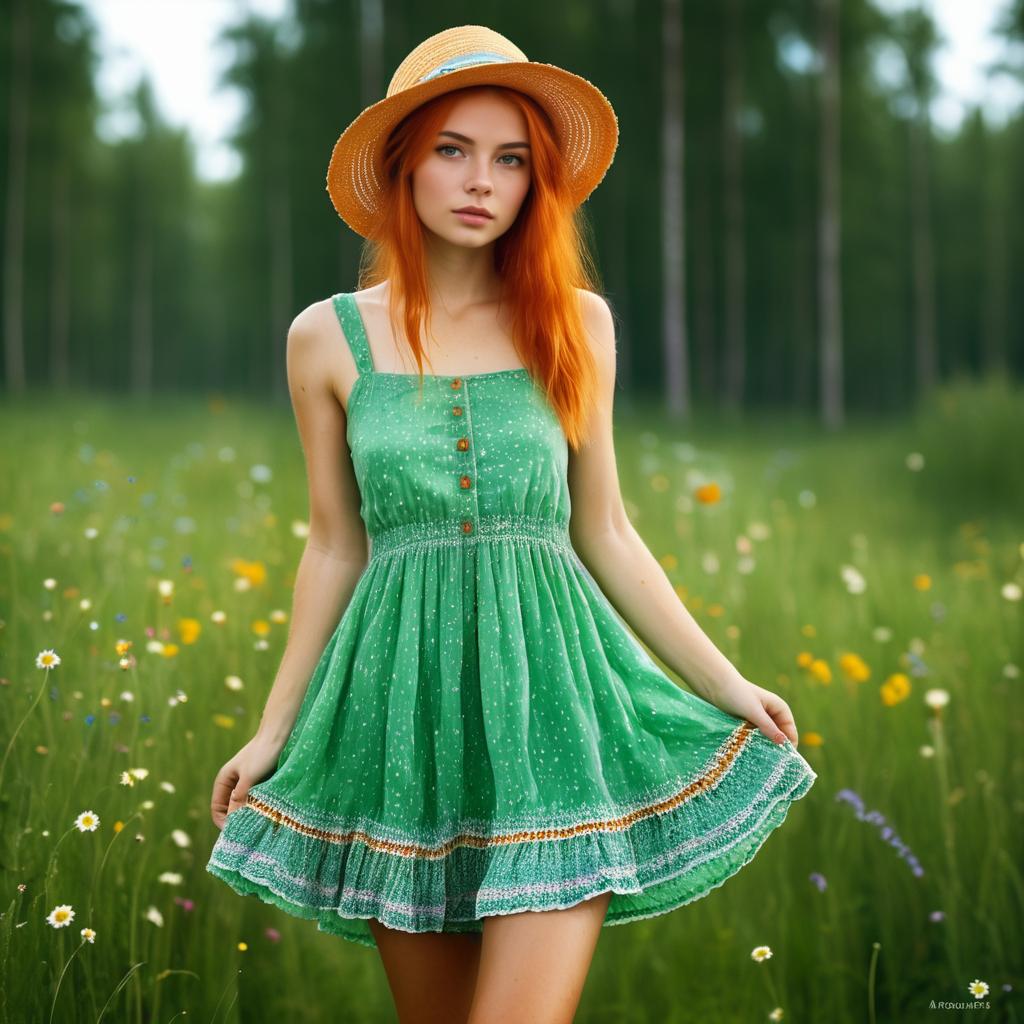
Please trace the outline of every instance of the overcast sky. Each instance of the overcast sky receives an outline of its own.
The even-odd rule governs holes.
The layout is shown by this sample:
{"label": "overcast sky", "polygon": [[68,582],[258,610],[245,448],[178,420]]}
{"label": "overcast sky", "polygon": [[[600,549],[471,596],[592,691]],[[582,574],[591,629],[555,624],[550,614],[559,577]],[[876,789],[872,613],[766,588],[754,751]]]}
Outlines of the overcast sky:
{"label": "overcast sky", "polygon": [[[177,125],[187,125],[196,143],[199,175],[207,180],[231,177],[238,171],[237,157],[223,139],[242,112],[242,97],[232,90],[216,88],[219,74],[232,56],[214,45],[219,30],[248,10],[270,17],[280,17],[291,8],[287,0],[81,0],[98,26],[102,59],[99,69],[99,90],[113,110],[97,127],[106,138],[130,134],[135,126],[117,109],[118,101],[128,93],[144,71],[151,77],[164,117]],[[1008,0],[923,0],[924,6],[931,9],[947,41],[935,63],[943,93],[933,105],[932,116],[939,130],[951,131],[957,127],[967,103],[985,102],[986,116],[997,123],[1024,100],[1021,86],[1007,77],[986,79],[985,67],[1006,51],[1003,43],[991,35],[990,28]],[[875,62],[880,77],[899,75],[899,63],[883,51]],[[916,0],[874,0],[882,9],[893,10],[915,5]],[[467,3],[466,23],[475,21]],[[338,132],[346,127],[339,118]]]}

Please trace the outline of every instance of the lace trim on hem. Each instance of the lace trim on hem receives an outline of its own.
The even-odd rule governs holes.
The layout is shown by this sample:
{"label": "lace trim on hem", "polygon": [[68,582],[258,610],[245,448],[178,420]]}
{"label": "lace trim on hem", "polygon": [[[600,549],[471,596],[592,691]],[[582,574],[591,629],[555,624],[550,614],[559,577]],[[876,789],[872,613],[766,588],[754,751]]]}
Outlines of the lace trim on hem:
{"label": "lace trim on hem", "polygon": [[442,844],[433,847],[416,843],[399,843],[376,837],[361,829],[338,832],[309,825],[287,814],[250,792],[245,805],[271,820],[276,828],[282,824],[301,834],[332,843],[360,842],[374,850],[399,856],[432,859],[445,858],[457,845],[484,848],[512,843],[559,840],[592,832],[614,832],[630,828],[634,823],[651,815],[665,813],[703,792],[713,788],[730,769],[756,727],[744,720],[733,732],[721,748],[712,766],[669,797],[615,817],[562,827],[535,829],[485,836],[463,831]]}
{"label": "lace trim on hem", "polygon": [[[459,817],[451,821],[436,822],[434,831],[427,835],[410,833],[392,825],[384,825],[364,815],[354,817],[326,814],[319,810],[297,806],[277,794],[267,796],[263,791],[264,785],[272,785],[273,779],[251,786],[250,793],[275,810],[308,826],[337,834],[364,831],[397,844],[414,844],[436,848],[458,834],[465,833],[485,837],[492,835],[492,819]],[[633,792],[632,799],[586,809],[592,818],[611,818],[658,803],[675,794],[691,780],[676,774],[656,786]],[[502,819],[505,831],[523,831],[579,824],[579,811],[572,810],[559,813],[546,813],[541,824],[535,815],[506,816]],[[699,778],[711,772],[727,752],[729,739],[713,752],[691,778]],[[796,750],[787,739],[785,746],[788,752],[796,756]],[[762,743],[760,736],[751,734],[751,743]],[[705,792],[711,792],[713,787],[708,787]],[[727,776],[721,774],[719,782]]]}
{"label": "lace trim on hem", "polygon": [[[683,899],[666,901],[658,909],[620,911],[605,923],[621,923],[663,913],[707,894],[749,863],[772,831],[781,823],[790,803],[806,794],[818,776],[809,768],[796,776],[791,785],[778,789],[791,764],[780,760],[754,799],[742,810],[707,833],[689,838],[651,860],[628,866],[603,865],[597,870],[571,878],[504,887],[490,885],[459,892],[438,903],[413,902],[390,899],[375,891],[346,886],[325,886],[283,870],[281,865],[267,854],[220,836],[207,868],[240,891],[270,892],[304,911],[330,911],[345,919],[360,920],[372,915],[390,926],[413,931],[436,930],[421,927],[426,923],[444,926],[464,924],[488,915],[574,905],[589,894],[579,894],[579,887],[611,880],[611,892],[620,895],[637,895],[680,879],[706,862],[727,854],[742,842],[757,839],[747,856],[711,885]],[[277,882],[289,882],[318,899],[347,900],[344,910],[336,903],[314,905],[299,903],[270,884],[270,879],[244,874],[239,863],[217,857],[217,852],[243,857],[243,863],[263,864],[270,868]],[[469,901],[473,918],[453,916],[452,907]],[[563,905],[549,901],[576,888],[576,892]],[[403,928],[401,920],[414,920],[419,927]],[[688,851],[696,854],[679,863],[678,858]],[[512,907],[502,902],[511,898],[521,901]],[[721,844],[716,841],[729,833],[732,839]],[[670,864],[674,866],[665,874],[656,873]],[[617,879],[625,880],[626,889],[615,883]],[[550,900],[542,905],[537,898]]]}

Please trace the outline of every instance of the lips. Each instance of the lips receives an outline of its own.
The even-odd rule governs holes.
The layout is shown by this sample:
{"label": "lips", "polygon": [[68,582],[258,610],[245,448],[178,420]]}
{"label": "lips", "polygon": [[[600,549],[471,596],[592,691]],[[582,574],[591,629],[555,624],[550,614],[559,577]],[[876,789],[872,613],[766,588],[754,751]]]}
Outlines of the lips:
{"label": "lips", "polygon": [[452,212],[476,215],[485,217],[489,219],[493,219],[493,214],[484,209],[476,207],[467,207],[458,209]]}

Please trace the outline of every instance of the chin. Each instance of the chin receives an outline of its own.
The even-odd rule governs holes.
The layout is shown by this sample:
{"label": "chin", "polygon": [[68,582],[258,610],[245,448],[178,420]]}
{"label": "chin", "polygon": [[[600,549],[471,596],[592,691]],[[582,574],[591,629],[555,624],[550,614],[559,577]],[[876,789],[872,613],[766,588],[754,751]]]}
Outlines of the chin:
{"label": "chin", "polygon": [[494,241],[497,235],[489,230],[486,234],[481,231],[472,229],[465,232],[433,232],[440,238],[452,245],[468,248],[477,248]]}

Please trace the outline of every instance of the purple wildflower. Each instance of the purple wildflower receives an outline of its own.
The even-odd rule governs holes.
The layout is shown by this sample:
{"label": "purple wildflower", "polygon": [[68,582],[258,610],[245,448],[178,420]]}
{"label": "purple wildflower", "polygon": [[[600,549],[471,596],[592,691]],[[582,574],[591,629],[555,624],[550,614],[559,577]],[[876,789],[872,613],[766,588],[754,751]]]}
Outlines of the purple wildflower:
{"label": "purple wildflower", "polygon": [[911,850],[887,823],[883,815],[876,810],[865,812],[863,800],[856,792],[850,789],[842,789],[835,794],[837,800],[849,803],[853,807],[855,815],[861,820],[879,826],[881,838],[897,850],[900,856],[907,861],[913,874],[917,877],[923,876],[925,872]]}
{"label": "purple wildflower", "polygon": [[825,877],[820,872],[813,872],[809,875],[809,879],[818,887],[819,891],[825,891],[827,884]]}

